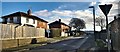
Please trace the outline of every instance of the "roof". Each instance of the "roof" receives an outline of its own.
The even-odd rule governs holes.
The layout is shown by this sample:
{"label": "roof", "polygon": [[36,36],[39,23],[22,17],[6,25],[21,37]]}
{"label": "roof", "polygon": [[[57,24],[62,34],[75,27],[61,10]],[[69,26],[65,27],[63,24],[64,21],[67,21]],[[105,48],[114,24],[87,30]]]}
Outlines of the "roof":
{"label": "roof", "polygon": [[117,14],[118,18],[115,19],[108,24],[109,25],[118,20],[120,20],[120,14]]}
{"label": "roof", "polygon": [[34,19],[43,21],[44,22],[48,23],[48,22],[38,17],[33,15],[29,15],[23,12],[17,12],[4,16],[2,16],[2,18],[6,18],[12,16],[23,16]]}
{"label": "roof", "polygon": [[120,18],[118,18],[112,21],[107,25],[109,25],[118,20],[120,20]]}
{"label": "roof", "polygon": [[70,27],[70,26],[62,22],[56,21],[51,23],[48,25],[55,24],[60,24]]}

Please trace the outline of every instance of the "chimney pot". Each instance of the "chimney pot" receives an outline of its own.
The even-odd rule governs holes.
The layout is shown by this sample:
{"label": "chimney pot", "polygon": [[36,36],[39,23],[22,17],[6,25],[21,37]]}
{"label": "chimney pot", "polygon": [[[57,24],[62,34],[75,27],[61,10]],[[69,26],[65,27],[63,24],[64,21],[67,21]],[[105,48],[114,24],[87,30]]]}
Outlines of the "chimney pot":
{"label": "chimney pot", "polygon": [[28,15],[31,15],[32,12],[30,8],[27,12]]}
{"label": "chimney pot", "polygon": [[59,19],[59,22],[61,22],[61,19]]}

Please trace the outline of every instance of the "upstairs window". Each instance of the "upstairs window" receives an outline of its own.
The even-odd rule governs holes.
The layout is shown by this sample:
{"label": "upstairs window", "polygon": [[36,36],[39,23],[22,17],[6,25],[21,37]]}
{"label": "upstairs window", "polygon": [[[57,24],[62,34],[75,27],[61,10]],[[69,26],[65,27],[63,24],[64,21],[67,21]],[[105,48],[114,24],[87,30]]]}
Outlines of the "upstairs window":
{"label": "upstairs window", "polygon": [[17,17],[14,17],[13,19],[14,23],[15,23],[19,22],[17,21]]}
{"label": "upstairs window", "polygon": [[21,22],[21,18],[19,17],[17,17],[18,24],[19,23]]}
{"label": "upstairs window", "polygon": [[7,22],[10,23],[10,18],[9,19],[8,17]]}
{"label": "upstairs window", "polygon": [[13,23],[13,17],[10,17],[10,23]]}
{"label": "upstairs window", "polygon": [[35,24],[35,19],[33,19],[33,24]]}
{"label": "upstairs window", "polygon": [[26,23],[30,22],[29,21],[29,18],[26,18]]}

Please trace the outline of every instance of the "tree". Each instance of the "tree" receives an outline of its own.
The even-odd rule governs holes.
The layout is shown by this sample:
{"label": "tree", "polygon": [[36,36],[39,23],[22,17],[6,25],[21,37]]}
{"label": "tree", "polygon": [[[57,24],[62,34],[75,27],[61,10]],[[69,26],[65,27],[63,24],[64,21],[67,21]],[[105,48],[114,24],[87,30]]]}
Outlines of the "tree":
{"label": "tree", "polygon": [[97,17],[95,22],[96,22],[97,27],[98,26],[101,26],[101,31],[105,26],[105,22],[104,24],[105,20],[105,19],[100,16],[101,17]]}
{"label": "tree", "polygon": [[85,21],[81,19],[77,18],[72,18],[70,21],[69,25],[72,27],[73,27],[77,30],[79,30],[85,28]]}

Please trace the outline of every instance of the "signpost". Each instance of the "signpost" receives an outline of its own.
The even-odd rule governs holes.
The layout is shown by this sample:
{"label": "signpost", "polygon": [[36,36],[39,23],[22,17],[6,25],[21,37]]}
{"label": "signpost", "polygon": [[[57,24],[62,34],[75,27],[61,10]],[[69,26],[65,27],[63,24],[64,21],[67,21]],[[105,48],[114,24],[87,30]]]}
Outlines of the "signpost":
{"label": "signpost", "polygon": [[112,4],[107,4],[109,5],[106,4],[104,5],[99,5],[100,8],[106,17],[106,29],[108,42],[107,44],[108,48],[108,52],[110,52],[111,47],[110,40],[110,34],[108,26],[108,16],[107,16],[112,6]]}
{"label": "signpost", "polygon": [[48,36],[46,37],[50,37],[50,33],[49,35],[50,31],[50,29],[47,30]]}

